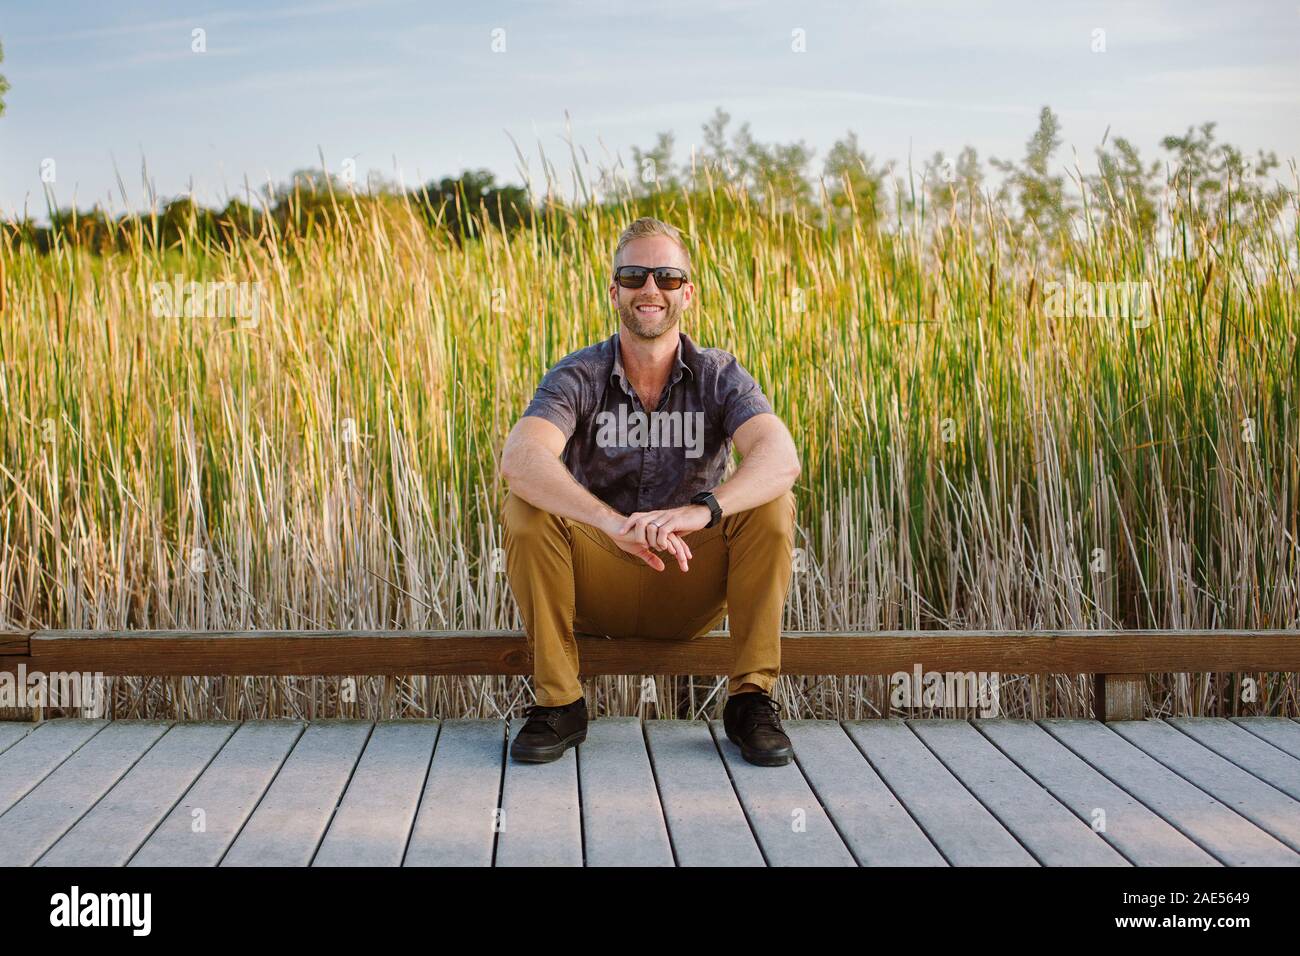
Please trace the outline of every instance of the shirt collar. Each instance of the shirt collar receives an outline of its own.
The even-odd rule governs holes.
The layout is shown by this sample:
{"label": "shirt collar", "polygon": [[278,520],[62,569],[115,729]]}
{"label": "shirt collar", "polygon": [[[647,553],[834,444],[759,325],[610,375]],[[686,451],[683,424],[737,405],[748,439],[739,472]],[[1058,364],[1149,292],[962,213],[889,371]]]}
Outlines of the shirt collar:
{"label": "shirt collar", "polygon": [[[674,384],[682,379],[684,375],[689,375],[693,380],[694,374],[689,365],[684,361],[683,354],[686,347],[694,350],[694,343],[689,340],[685,333],[679,331],[679,338],[674,367],[669,384]],[[611,338],[613,354],[613,364],[610,376],[610,383],[614,382],[616,377],[623,382],[627,381],[621,357],[621,353],[619,333],[615,332]]]}

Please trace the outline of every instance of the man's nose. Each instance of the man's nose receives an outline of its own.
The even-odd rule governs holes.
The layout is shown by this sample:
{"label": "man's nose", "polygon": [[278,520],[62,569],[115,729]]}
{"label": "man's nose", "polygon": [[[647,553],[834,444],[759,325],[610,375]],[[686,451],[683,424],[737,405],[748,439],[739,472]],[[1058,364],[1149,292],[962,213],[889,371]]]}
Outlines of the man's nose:
{"label": "man's nose", "polygon": [[664,304],[667,300],[664,290],[659,289],[652,274],[646,276],[645,282],[640,288],[631,290],[635,302]]}

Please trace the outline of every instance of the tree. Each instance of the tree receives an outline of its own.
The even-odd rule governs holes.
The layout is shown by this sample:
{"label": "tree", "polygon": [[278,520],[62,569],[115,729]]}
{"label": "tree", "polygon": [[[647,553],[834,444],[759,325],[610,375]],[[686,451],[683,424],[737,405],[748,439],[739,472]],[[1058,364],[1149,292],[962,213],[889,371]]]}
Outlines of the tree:
{"label": "tree", "polygon": [[495,222],[499,221],[509,231],[527,222],[529,208],[526,189],[512,185],[496,186],[494,173],[486,169],[473,170],[465,169],[459,178],[446,177],[433,181],[408,193],[408,198],[419,206],[426,218],[431,223],[440,219],[459,237],[463,238],[477,232],[476,217],[482,212]]}
{"label": "tree", "polygon": [[[0,74],[0,116],[3,116],[5,110],[4,95],[10,89],[10,85],[2,74]],[[3,45],[0,43],[0,63],[3,63],[4,58]]]}
{"label": "tree", "polygon": [[779,208],[785,210],[797,205],[807,205],[811,199],[811,187],[808,179],[807,168],[815,151],[809,148],[802,140],[789,144],[774,143],[768,146],[754,140],[747,121],[736,134],[736,151],[741,158],[743,180],[750,190],[759,197],[766,197],[770,191],[775,195]]}
{"label": "tree", "polygon": [[293,170],[287,182],[265,187],[269,199],[277,203],[296,195],[327,196],[331,191],[337,194],[348,194],[348,184],[342,176],[330,172],[322,168],[307,167]]}
{"label": "tree", "polygon": [[1191,201],[1200,215],[1215,223],[1231,218],[1238,221],[1248,221],[1259,208],[1265,216],[1275,212],[1289,195],[1285,187],[1270,180],[1269,173],[1279,165],[1275,153],[1259,151],[1254,162],[1247,159],[1243,151],[1229,144],[1215,142],[1215,122],[1206,122],[1198,128],[1189,127],[1185,136],[1165,136],[1160,146],[1174,154],[1169,182],[1182,197]]}
{"label": "tree", "polygon": [[[631,147],[633,162],[628,178],[635,194],[646,195],[657,189],[676,190],[680,185],[679,179],[673,169],[674,134],[670,131],[658,133],[656,145],[651,149],[644,151],[635,146]],[[648,181],[644,178],[647,174],[653,177]]]}
{"label": "tree", "polygon": [[[793,204],[808,204],[811,196],[811,185],[807,176],[807,168],[814,152],[801,141],[791,144],[766,146],[753,139],[748,122],[744,123],[729,146],[726,140],[726,128],[731,116],[718,107],[713,116],[703,127],[704,148],[701,163],[724,181],[735,183],[760,199],[766,198],[769,188],[774,190],[783,210]],[[697,169],[695,180],[702,179]]]}
{"label": "tree", "polygon": [[990,159],[992,165],[1007,175],[998,195],[1001,200],[1014,199],[1021,205],[1023,223],[1031,226],[1045,237],[1051,237],[1067,227],[1071,211],[1065,192],[1065,176],[1049,173],[1049,164],[1052,156],[1061,144],[1059,118],[1045,105],[1040,112],[1038,128],[1027,142],[1024,159],[1018,164],[1013,161]]}
{"label": "tree", "polygon": [[736,160],[727,146],[725,129],[730,120],[730,115],[719,106],[711,119],[703,125],[703,134],[705,149],[701,158],[701,164],[713,167],[714,171],[725,177],[735,170],[727,168],[734,165]]}
{"label": "tree", "polygon": [[1113,150],[1107,150],[1104,145],[1096,148],[1099,174],[1086,178],[1087,184],[1101,205],[1102,217],[1107,224],[1113,226],[1123,219],[1133,226],[1140,235],[1149,236],[1155,231],[1157,217],[1157,180],[1160,164],[1155,160],[1149,168],[1144,166],[1137,148],[1123,137],[1115,137]]}
{"label": "tree", "polygon": [[876,161],[859,147],[856,133],[849,131],[844,139],[837,140],[829,151],[823,165],[823,178],[827,181],[832,211],[838,219],[851,214],[852,206],[856,205],[859,218],[870,225],[879,222],[887,213],[886,178],[892,166],[892,162],[877,166]]}
{"label": "tree", "polygon": [[977,202],[981,199],[984,176],[976,149],[971,146],[965,146],[954,161],[937,151],[926,164],[924,178],[928,202],[936,213],[948,214],[955,209],[959,215],[969,218],[973,215]]}

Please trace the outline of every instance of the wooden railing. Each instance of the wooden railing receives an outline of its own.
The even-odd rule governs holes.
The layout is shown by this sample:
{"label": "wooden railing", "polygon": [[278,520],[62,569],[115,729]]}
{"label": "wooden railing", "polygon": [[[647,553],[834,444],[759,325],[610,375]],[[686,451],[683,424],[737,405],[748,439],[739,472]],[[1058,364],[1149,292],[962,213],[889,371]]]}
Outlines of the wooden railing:
{"label": "wooden railing", "polygon": [[[1138,719],[1144,716],[1145,675],[1156,672],[1300,672],[1300,630],[1132,630],[1128,631],[941,631],[785,632],[782,639],[781,671],[793,675],[887,675],[921,668],[926,672],[996,672],[1000,674],[1094,674],[1097,720]],[[519,631],[119,631],[41,630],[0,632],[0,671],[80,672],[130,676],[283,675],[526,675],[532,672],[525,636]],[[713,632],[689,642],[578,636],[582,676],[629,674],[725,674],[731,666],[732,650],[727,632]]]}

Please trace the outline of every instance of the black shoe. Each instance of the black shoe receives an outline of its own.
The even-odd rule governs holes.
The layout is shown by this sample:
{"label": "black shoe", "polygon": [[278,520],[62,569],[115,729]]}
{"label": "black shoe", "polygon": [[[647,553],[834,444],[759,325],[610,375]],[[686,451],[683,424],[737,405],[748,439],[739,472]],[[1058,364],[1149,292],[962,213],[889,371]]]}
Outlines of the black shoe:
{"label": "black shoe", "polygon": [[511,745],[511,754],[514,759],[526,762],[549,762],[562,756],[566,749],[584,741],[587,733],[588,719],[585,695],[567,705],[559,706],[530,705],[525,715],[528,719]]}
{"label": "black shoe", "polygon": [[782,727],[777,712],[779,705],[763,691],[730,695],[724,709],[723,720],[727,738],[738,746],[745,760],[758,766],[782,766],[789,763],[793,755],[791,742]]}

